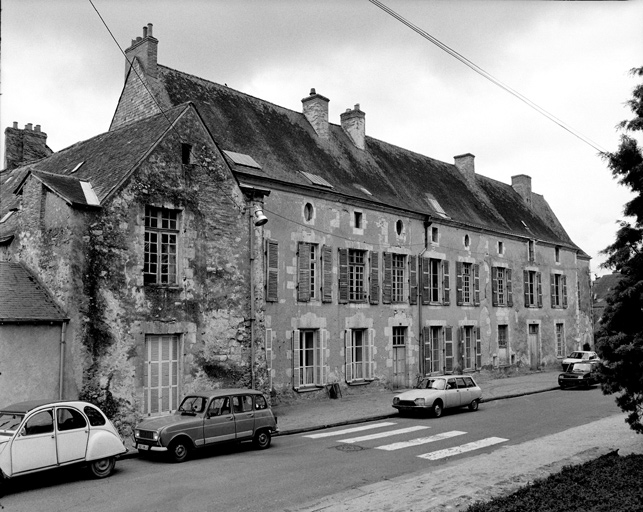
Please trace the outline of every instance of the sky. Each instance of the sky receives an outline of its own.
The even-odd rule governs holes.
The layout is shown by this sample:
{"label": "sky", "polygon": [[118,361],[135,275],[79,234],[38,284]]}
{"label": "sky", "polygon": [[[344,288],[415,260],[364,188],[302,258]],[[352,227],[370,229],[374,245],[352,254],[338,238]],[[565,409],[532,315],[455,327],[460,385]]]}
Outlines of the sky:
{"label": "sky", "polygon": [[616,151],[621,134],[616,124],[633,116],[626,105],[637,82],[628,71],[643,64],[643,0],[619,2],[480,0],[381,0],[382,3],[564,123],[573,134],[439,48],[367,0],[3,0],[1,14],[0,157],[4,163],[4,129],[14,123],[40,125],[47,134],[47,144],[54,152],[107,131],[123,87],[125,67],[124,49],[152,22],[160,64],[230,87],[301,113],[301,101],[312,88],[329,99],[329,122],[339,124],[341,113],[357,104],[365,112],[367,135],[448,163],[459,154],[474,153],[476,173],[510,184],[512,175],[525,174],[532,178],[532,190],[544,196],[574,242],[592,257],[592,274],[602,275],[612,271],[599,267],[606,257],[599,252],[613,242],[624,205],[633,195],[616,181],[598,151]]}

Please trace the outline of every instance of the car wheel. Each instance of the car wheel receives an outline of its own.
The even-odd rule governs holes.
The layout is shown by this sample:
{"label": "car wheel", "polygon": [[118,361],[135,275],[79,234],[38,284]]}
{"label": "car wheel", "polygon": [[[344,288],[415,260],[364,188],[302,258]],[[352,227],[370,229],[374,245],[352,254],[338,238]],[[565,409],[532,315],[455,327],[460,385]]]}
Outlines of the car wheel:
{"label": "car wheel", "polygon": [[104,478],[108,476],[113,472],[115,465],[115,457],[109,457],[107,458],[100,459],[90,462],[90,469],[95,478]]}
{"label": "car wheel", "polygon": [[469,410],[472,411],[477,411],[479,406],[479,401],[476,399],[475,398],[468,406]]}
{"label": "car wheel", "polygon": [[265,449],[269,447],[271,442],[271,433],[267,430],[261,430],[256,433],[253,441],[254,445],[258,449]]}
{"label": "car wheel", "polygon": [[443,406],[441,401],[437,400],[433,405],[432,407],[432,411],[433,415],[437,418],[441,417],[443,412]]}
{"label": "car wheel", "polygon": [[171,443],[168,450],[169,455],[172,461],[178,463],[184,462],[188,458],[190,449],[186,442],[182,440],[178,440]]}

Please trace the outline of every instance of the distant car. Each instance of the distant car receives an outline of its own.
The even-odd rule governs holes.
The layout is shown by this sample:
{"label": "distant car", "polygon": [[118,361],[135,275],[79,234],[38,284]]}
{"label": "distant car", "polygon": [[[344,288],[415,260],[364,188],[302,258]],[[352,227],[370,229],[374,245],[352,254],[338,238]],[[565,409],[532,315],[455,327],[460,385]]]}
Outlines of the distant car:
{"label": "distant car", "polygon": [[263,394],[257,390],[239,389],[223,389],[204,393],[197,393],[186,396],[176,411],[172,414],[154,417],[144,420],[136,426],[135,433],[136,448],[141,455],[152,452],[166,452],[174,462],[182,462],[187,459],[192,450],[225,442],[252,441],[257,449],[265,449],[270,446],[272,433],[277,432],[277,421]]}
{"label": "distant car", "polygon": [[597,383],[596,372],[598,365],[598,361],[588,361],[586,362],[579,362],[571,364],[566,372],[562,373],[558,376],[558,383],[561,388],[574,387],[583,387],[588,388]]}
{"label": "distant car", "polygon": [[482,391],[471,376],[438,376],[423,378],[414,389],[402,393],[394,397],[392,406],[402,414],[418,411],[431,411],[435,417],[440,417],[445,409],[450,408],[467,407],[473,411],[477,410],[482,396]]}
{"label": "distant car", "polygon": [[568,367],[572,364],[577,362],[598,361],[599,358],[596,352],[592,351],[574,351],[567,357],[563,359],[562,363],[562,367],[564,372],[568,371]]}
{"label": "distant car", "polygon": [[87,463],[93,475],[98,478],[104,478],[111,474],[115,466],[115,457],[127,451],[117,430],[100,409],[89,403],[81,401],[66,401],[35,400],[14,404],[0,409],[0,486],[3,479],[76,463]]}

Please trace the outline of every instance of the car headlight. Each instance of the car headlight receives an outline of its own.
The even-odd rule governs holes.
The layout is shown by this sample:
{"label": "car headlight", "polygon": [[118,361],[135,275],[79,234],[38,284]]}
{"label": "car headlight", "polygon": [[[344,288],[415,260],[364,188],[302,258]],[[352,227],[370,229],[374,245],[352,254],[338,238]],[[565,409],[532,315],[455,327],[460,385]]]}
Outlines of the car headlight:
{"label": "car headlight", "polygon": [[399,397],[394,397],[393,400],[393,404],[395,405],[399,404],[400,400]]}
{"label": "car headlight", "polygon": [[136,429],[135,430],[135,437],[140,438],[140,430]]}
{"label": "car headlight", "polygon": [[153,440],[156,441],[158,440],[159,436],[159,435],[158,431],[154,431],[156,432],[153,432]]}
{"label": "car headlight", "polygon": [[425,406],[425,399],[423,398],[418,398],[414,400],[415,405],[420,406]]}

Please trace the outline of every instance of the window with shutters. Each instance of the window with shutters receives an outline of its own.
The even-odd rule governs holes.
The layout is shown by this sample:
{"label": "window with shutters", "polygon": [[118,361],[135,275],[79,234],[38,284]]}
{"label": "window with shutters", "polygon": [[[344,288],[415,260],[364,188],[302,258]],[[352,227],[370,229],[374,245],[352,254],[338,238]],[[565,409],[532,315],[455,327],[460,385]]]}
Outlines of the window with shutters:
{"label": "window with shutters", "polygon": [[144,379],[144,391],[143,414],[154,414],[173,411],[178,407],[179,393],[179,362],[179,337],[175,335],[147,335],[145,342]]}
{"label": "window with shutters", "polygon": [[457,305],[480,305],[479,264],[474,264],[467,262],[456,262],[457,286]]}
{"label": "window with shutters", "polygon": [[373,357],[374,335],[373,329],[350,329],[345,332],[345,359],[346,379],[347,383],[354,383],[373,379]]}
{"label": "window with shutters", "polygon": [[366,273],[366,261],[367,251],[351,249],[339,249],[339,303],[356,302],[365,302],[367,297],[365,279]]}
{"label": "window with shutters", "polygon": [[441,261],[436,259],[429,259],[429,294],[431,303],[441,303],[441,291],[442,287],[441,270]]}
{"label": "window with shutters", "polygon": [[327,331],[318,329],[293,330],[293,386],[296,390],[301,388],[312,387],[319,387],[326,384],[327,373],[325,361],[325,348],[327,336]]}
{"label": "window with shutters", "polygon": [[524,273],[524,293],[525,307],[542,307],[542,288],[541,273],[537,271],[525,270]]}
{"label": "window with shutters", "polygon": [[531,263],[535,261],[535,241],[533,240],[529,240],[528,243],[528,259]]}
{"label": "window with shutters", "polygon": [[370,304],[379,304],[380,288],[380,282],[379,253],[377,252],[370,252],[370,287],[369,300]]}
{"label": "window with shutters", "polygon": [[400,254],[392,254],[391,277],[392,290],[391,297],[393,303],[399,303],[404,302],[404,286],[405,256]]}
{"label": "window with shutters", "polygon": [[512,273],[511,269],[500,267],[492,267],[492,306],[509,307],[513,307]]}
{"label": "window with shutters", "polygon": [[279,275],[278,268],[279,263],[278,254],[278,242],[274,240],[266,240],[266,264],[267,268],[266,281],[266,296],[265,300],[268,302],[278,302],[278,291],[279,283],[278,279]]}
{"label": "window with shutters", "polygon": [[333,256],[332,247],[324,245],[321,250],[322,280],[322,302],[328,303],[332,301],[333,269]]}
{"label": "window with shutters", "polygon": [[317,275],[318,261],[318,246],[314,244],[299,242],[298,259],[298,300],[304,302],[310,301],[318,298],[318,279]]}
{"label": "window with shutters", "polygon": [[441,373],[443,365],[441,356],[444,344],[444,327],[440,326],[432,326],[425,329],[425,375]]}
{"label": "window with shutters", "polygon": [[567,294],[566,277],[564,274],[551,273],[550,278],[551,308],[567,308]]}
{"label": "window with shutters", "polygon": [[481,366],[481,350],[480,329],[474,326],[464,326],[460,328],[460,338],[463,348],[463,370],[470,370],[479,369]]}
{"label": "window with shutters", "polygon": [[565,357],[564,328],[564,323],[556,323],[555,325],[556,347],[556,351],[557,357]]}
{"label": "window with shutters", "polygon": [[144,266],[143,271],[145,284],[168,285],[177,285],[178,259],[177,255],[179,231],[179,212],[175,210],[146,206],[145,211],[144,256]]}
{"label": "window with shutters", "polygon": [[447,260],[420,258],[421,268],[422,300],[422,304],[426,305],[430,304],[437,305],[450,305],[450,287],[449,264]]}

